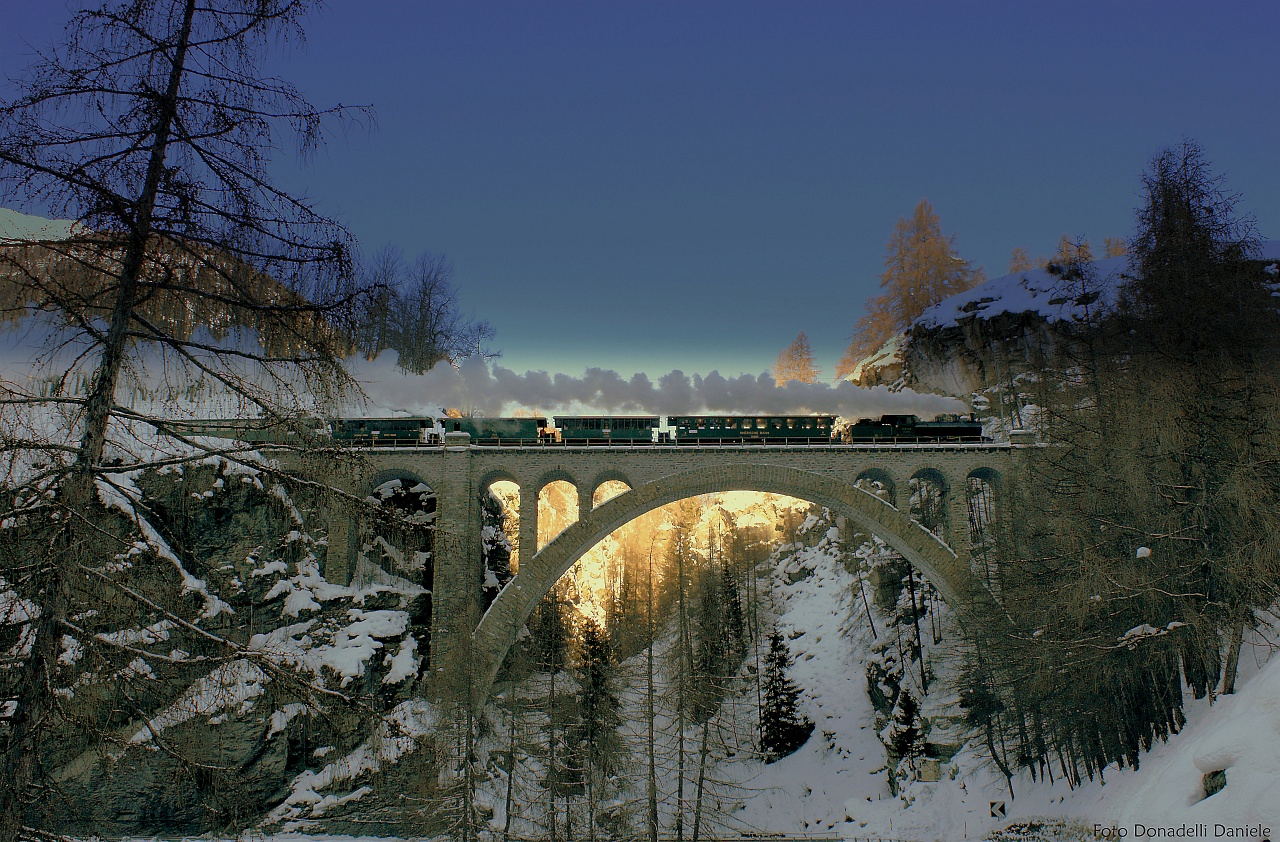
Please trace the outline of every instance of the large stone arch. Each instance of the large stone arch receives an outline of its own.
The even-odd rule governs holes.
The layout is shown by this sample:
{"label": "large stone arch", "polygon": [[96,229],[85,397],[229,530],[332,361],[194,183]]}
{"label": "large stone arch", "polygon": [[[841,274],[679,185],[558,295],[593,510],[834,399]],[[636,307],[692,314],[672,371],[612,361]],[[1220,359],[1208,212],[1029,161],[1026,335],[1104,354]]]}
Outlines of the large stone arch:
{"label": "large stone arch", "polygon": [[961,615],[995,605],[961,559],[936,536],[916,524],[906,514],[853,484],[854,474],[847,481],[792,468],[746,463],[735,463],[691,470],[638,486],[588,512],[520,566],[519,572],[492,604],[473,633],[470,666],[472,691],[485,696],[507,652],[539,600],[584,553],[618,528],[649,511],[675,501],[698,495],[738,490],[777,493],[821,504],[884,540],[924,574],[942,596]]}

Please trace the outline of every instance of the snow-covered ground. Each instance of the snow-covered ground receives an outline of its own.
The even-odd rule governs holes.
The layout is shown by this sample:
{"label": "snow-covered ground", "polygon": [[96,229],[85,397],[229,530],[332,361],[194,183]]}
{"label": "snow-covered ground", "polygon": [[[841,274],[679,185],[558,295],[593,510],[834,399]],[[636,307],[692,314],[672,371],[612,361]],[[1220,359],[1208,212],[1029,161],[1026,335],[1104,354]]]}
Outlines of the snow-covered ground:
{"label": "snow-covered ground", "polygon": [[[1101,258],[1091,264],[1096,274],[1098,298],[1080,299],[1080,290],[1072,288],[1072,284],[1043,269],[1036,268],[990,279],[967,291],[949,297],[927,310],[912,324],[913,328],[944,328],[975,317],[988,319],[1003,313],[1037,312],[1050,322],[1080,318],[1086,305],[1095,308],[1113,303],[1127,268],[1127,257]],[[1257,258],[1266,261],[1280,261],[1280,239],[1261,242]]]}

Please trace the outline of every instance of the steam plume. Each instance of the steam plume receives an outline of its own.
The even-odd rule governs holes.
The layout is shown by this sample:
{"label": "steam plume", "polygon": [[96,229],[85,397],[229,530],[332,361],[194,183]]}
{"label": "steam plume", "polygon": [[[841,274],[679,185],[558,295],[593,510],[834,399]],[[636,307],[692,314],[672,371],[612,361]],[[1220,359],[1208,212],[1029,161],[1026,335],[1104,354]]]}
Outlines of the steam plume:
{"label": "steam plume", "polygon": [[521,374],[473,357],[457,368],[441,362],[425,375],[403,375],[384,357],[356,372],[369,398],[369,406],[351,411],[372,414],[397,411],[430,415],[445,407],[497,417],[521,409],[551,414],[607,413],[656,415],[714,413],[737,414],[837,414],[847,418],[876,417],[885,414],[915,414],[927,419],[944,412],[968,411],[958,399],[905,391],[891,392],[884,386],[865,389],[845,381],[838,384],[790,382],[779,388],[769,373],[726,377],[715,371],[702,376],[674,370],[653,380],[641,372],[627,379],[613,371],[589,367],[580,377],[532,370]]}

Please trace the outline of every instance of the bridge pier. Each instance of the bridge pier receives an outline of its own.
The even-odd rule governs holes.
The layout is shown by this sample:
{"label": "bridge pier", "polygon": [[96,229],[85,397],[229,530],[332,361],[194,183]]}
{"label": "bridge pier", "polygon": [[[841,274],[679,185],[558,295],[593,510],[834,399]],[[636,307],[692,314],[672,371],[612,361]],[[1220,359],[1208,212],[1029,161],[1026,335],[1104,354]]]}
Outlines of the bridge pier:
{"label": "bridge pier", "polygon": [[969,568],[972,548],[969,521],[968,476],[962,476],[948,479],[946,526],[947,543],[955,554],[957,560],[965,569]]}
{"label": "bridge pier", "polygon": [[324,579],[330,583],[344,586],[351,583],[353,572],[353,549],[354,533],[351,514],[345,506],[331,495],[324,506],[324,518],[327,531],[327,544],[323,572]]}
{"label": "bridge pier", "polygon": [[431,672],[427,691],[435,699],[462,698],[471,692],[471,633],[478,622],[482,569],[477,491],[473,486],[470,436],[464,432],[446,433],[442,473],[437,484],[437,510],[432,593]]}
{"label": "bridge pier", "polygon": [[520,483],[519,490],[519,506],[518,563],[522,565],[536,554],[538,547],[538,489],[531,483]]}

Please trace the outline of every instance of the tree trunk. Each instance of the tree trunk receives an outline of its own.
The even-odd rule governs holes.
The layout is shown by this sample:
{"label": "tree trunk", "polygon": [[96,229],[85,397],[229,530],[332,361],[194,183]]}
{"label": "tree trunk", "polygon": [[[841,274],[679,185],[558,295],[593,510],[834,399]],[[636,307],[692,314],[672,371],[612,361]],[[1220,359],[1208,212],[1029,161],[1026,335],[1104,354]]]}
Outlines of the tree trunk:
{"label": "tree trunk", "polygon": [[517,714],[519,703],[519,699],[513,685],[511,692],[512,706],[510,714],[508,776],[505,797],[505,806],[503,836],[503,842],[510,842],[514,787],[517,766],[516,755]]}
{"label": "tree trunk", "polygon": [[[109,325],[85,407],[84,432],[71,474],[61,492],[73,525],[77,516],[87,511],[95,497],[94,475],[102,460],[116,390],[127,347],[127,332],[137,299],[138,286],[150,236],[157,194],[164,174],[167,149],[177,111],[178,95],[183,76],[196,5],[195,0],[187,0],[178,32],[167,87],[159,100],[146,178],[136,204]],[[10,734],[0,767],[0,774],[12,796],[0,803],[0,842],[14,842],[22,826],[26,790],[34,783],[37,772],[41,732],[55,712],[49,693],[55,664],[61,648],[61,631],[70,607],[70,593],[78,562],[76,528],[61,529],[50,546],[40,616],[33,621],[34,646],[22,669],[26,674],[10,724]]]}
{"label": "tree trunk", "polygon": [[706,764],[708,753],[708,736],[710,724],[710,718],[703,726],[700,742],[698,774],[696,785],[696,800],[691,842],[699,842],[702,816]]}
{"label": "tree trunk", "polygon": [[1238,672],[1238,664],[1242,645],[1244,625],[1244,619],[1232,623],[1222,683],[1221,695],[1234,694],[1236,680]]}
{"label": "tree trunk", "polygon": [[555,671],[554,666],[550,672],[547,702],[548,732],[548,747],[547,752],[548,760],[547,771],[548,793],[548,826],[550,842],[556,842],[557,838],[556,805],[556,797],[555,793],[558,774],[556,770],[555,749],[556,736],[555,731],[554,697]]}

